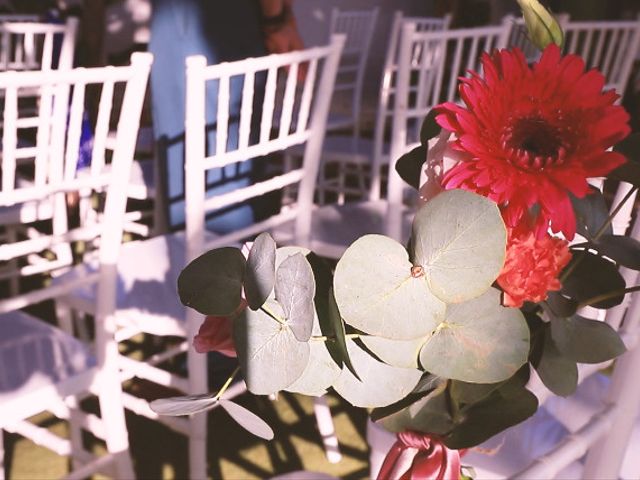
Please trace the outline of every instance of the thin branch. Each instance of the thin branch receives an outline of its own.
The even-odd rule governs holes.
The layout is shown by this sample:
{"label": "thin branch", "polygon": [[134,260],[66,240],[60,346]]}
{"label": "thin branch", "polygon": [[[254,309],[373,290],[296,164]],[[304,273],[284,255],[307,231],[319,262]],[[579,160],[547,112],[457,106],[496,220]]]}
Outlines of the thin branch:
{"label": "thin branch", "polygon": [[638,286],[631,287],[602,294],[595,296],[584,301],[579,304],[577,308],[582,308],[608,299],[617,297],[621,295],[625,295],[636,291],[640,291],[640,285],[636,285]]}
{"label": "thin branch", "polygon": [[240,369],[240,367],[237,367],[232,373],[221,388],[216,395],[215,394],[214,400],[219,400],[229,387]]}

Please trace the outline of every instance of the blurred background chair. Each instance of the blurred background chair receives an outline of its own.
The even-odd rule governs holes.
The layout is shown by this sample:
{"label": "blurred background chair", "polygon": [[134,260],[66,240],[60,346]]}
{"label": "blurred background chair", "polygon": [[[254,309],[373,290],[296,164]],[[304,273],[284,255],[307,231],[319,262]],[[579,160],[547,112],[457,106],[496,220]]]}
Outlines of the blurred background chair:
{"label": "blurred background chair", "polygon": [[[167,396],[178,390],[192,395],[209,391],[207,355],[196,353],[190,343],[204,319],[202,315],[181,305],[176,292],[176,281],[181,269],[191,260],[210,249],[239,243],[281,223],[295,219],[298,223],[296,239],[308,235],[310,210],[330,99],[344,37],[335,36],[329,46],[208,66],[204,57],[190,57],[187,62],[186,141],[185,179],[186,183],[186,231],[125,243],[118,265],[119,285],[115,318],[119,328],[116,338],[124,342],[140,334],[178,339],[149,357],[138,360],[122,355],[119,360],[123,380],[136,378],[167,387]],[[202,413],[188,418],[161,417],[151,410],[146,399],[129,392],[124,392],[124,405],[136,413],[161,422],[189,438],[190,478],[207,478],[206,422]],[[271,211],[265,212],[250,225],[223,234],[207,231],[207,218],[232,206],[252,201],[258,205],[274,199],[264,195],[295,184],[299,185],[297,203],[280,206],[276,201]],[[223,193],[207,194],[206,181],[211,173],[219,178],[221,171],[231,172],[247,161],[264,163],[269,178]],[[306,144],[304,163],[294,170],[282,172],[275,169],[267,154],[298,144]],[[339,455],[330,417],[320,401],[318,412],[321,434],[334,459]],[[67,305],[80,312],[91,313],[96,292],[85,289],[67,298]],[[239,119],[230,119],[229,99],[233,88],[243,92]],[[171,372],[163,367],[169,359],[186,352],[186,363]],[[206,108],[215,108],[216,128],[212,142],[205,116]],[[247,391],[244,382],[238,382],[227,391],[226,396],[231,397]],[[210,82],[218,85],[218,99],[206,98],[206,86]],[[259,116],[253,111],[257,104],[263,105]],[[275,105],[281,102],[283,110],[275,112]],[[263,81],[265,86],[263,97],[260,86]],[[86,265],[79,270],[92,269]],[[306,75],[298,75],[305,68]]]}
{"label": "blurred background chair", "polygon": [[[74,473],[68,478],[83,478],[97,472],[108,473],[118,478],[133,478],[117,362],[117,348],[113,318],[116,284],[115,268],[123,232],[126,185],[120,179],[129,175],[135,139],[152,58],[150,54],[136,54],[129,67],[37,72],[0,72],[0,88],[4,94],[0,209],[15,209],[24,204],[49,200],[63,205],[46,225],[40,219],[30,230],[30,236],[18,235],[0,244],[0,262],[13,262],[16,268],[12,273],[20,278],[20,290],[0,299],[0,402],[0,428],[25,436],[59,454],[71,457]],[[93,154],[95,161],[90,169],[77,169],[79,136],[86,89],[99,88],[105,100],[115,82],[127,85],[118,122],[118,145],[110,159],[110,170],[105,171],[104,150],[99,142],[95,143]],[[32,306],[31,312],[47,312],[47,301],[56,300],[80,286],[93,285],[97,292],[94,311],[95,341],[91,347],[74,338],[69,330],[60,329],[21,309]],[[94,252],[98,268],[91,275],[75,278],[58,276],[55,284],[50,281],[59,267],[54,264],[33,272],[31,256],[49,256],[58,244],[79,244]],[[103,208],[90,224],[60,231],[50,224],[60,222],[68,224],[64,198],[70,192],[101,199]],[[41,120],[35,127],[35,149],[19,147],[19,132],[25,129],[19,114],[18,103],[21,88],[38,92]],[[27,419],[46,410],[70,421],[71,439],[62,438]],[[82,428],[106,442],[108,454],[97,458],[83,447]],[[25,167],[16,161],[31,158],[34,182],[26,185],[20,182],[17,171]],[[97,397],[101,417],[82,411],[80,401],[91,394]],[[110,120],[111,100],[102,103],[98,139],[106,137],[105,123]]]}
{"label": "blurred background chair", "polygon": [[[367,195],[364,200],[315,206],[311,214],[311,235],[305,244],[317,254],[335,259],[339,258],[347,247],[360,236],[370,233],[385,234],[399,241],[408,238],[412,216],[417,206],[415,191],[406,187],[392,166],[396,159],[420,144],[419,135],[422,121],[432,107],[444,101],[459,101],[457,82],[469,69],[478,70],[481,52],[503,47],[507,39],[508,29],[502,26],[444,31],[421,31],[411,20],[404,22],[396,61],[392,63],[399,73],[392,79],[392,69],[387,70],[381,97],[391,110],[391,119],[387,121],[388,112],[382,109],[378,116],[380,122],[376,127],[374,152],[372,158],[365,154],[358,157],[363,165],[370,165]],[[280,229],[275,237],[277,241],[290,242],[291,232],[287,235],[286,229]],[[331,158],[327,152],[323,150],[324,160]],[[319,188],[325,186],[320,179]],[[391,132],[387,138],[387,128]],[[393,53],[395,47],[388,49]]]}
{"label": "blurred background chair", "polygon": [[37,70],[68,69],[73,66],[73,61],[78,23],[77,18],[71,17],[63,24],[33,21],[0,21],[0,70]]}
{"label": "blurred background chair", "polygon": [[368,185],[371,180],[371,166],[377,156],[388,155],[388,136],[393,106],[392,100],[395,90],[400,32],[403,23],[413,23],[419,31],[436,31],[447,30],[451,19],[450,15],[441,18],[423,17],[405,17],[401,11],[396,11],[393,17],[382,74],[373,137],[363,135],[361,129],[355,130],[349,135],[337,133],[327,135],[324,146],[318,188],[318,203],[323,204],[335,201],[340,204],[349,199],[362,199],[368,196]]}

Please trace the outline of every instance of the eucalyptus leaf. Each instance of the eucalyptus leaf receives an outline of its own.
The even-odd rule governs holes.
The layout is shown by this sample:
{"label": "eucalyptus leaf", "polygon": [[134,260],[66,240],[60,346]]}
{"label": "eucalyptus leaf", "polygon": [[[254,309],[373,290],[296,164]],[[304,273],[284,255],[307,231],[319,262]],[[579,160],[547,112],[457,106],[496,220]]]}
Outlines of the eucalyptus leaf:
{"label": "eucalyptus leaf", "polygon": [[399,401],[393,404],[377,408],[371,410],[370,414],[370,418],[375,422],[398,412],[411,405],[439,388],[445,388],[447,380],[427,373],[425,373],[410,394]]}
{"label": "eucalyptus leaf", "polygon": [[274,433],[270,426],[266,422],[249,410],[244,407],[229,400],[221,399],[219,402],[221,407],[242,427],[254,435],[267,440],[272,440],[274,437]]}
{"label": "eucalyptus leaf", "polygon": [[420,145],[400,157],[395,164],[395,168],[400,177],[409,185],[416,189],[420,189],[420,180],[422,169],[427,157],[427,147]]}
{"label": "eucalyptus leaf", "polygon": [[309,342],[310,352],[310,356],[306,367],[301,376],[286,388],[287,391],[317,397],[326,393],[327,389],[333,385],[341,373],[341,369],[331,356],[324,341],[313,340]]}
{"label": "eucalyptus leaf", "polygon": [[[301,376],[308,362],[310,351],[308,342],[299,342],[286,322],[280,322],[275,320],[263,310],[253,311],[246,308],[234,322],[233,336],[239,361],[243,371],[248,390],[255,394],[270,394],[275,393],[288,387]],[[263,307],[282,320],[284,316],[283,308],[273,300],[268,300]]]}
{"label": "eucalyptus leaf", "polygon": [[315,282],[312,269],[309,263],[302,254],[298,253],[287,258],[281,263],[276,272],[275,289],[276,300],[282,306],[287,323],[298,341],[305,342],[309,340],[312,330],[315,312],[314,308]]}
{"label": "eucalyptus leaf", "polygon": [[397,433],[407,430],[418,431],[425,433],[429,433],[441,436],[447,434],[454,426],[454,422],[450,412],[446,391],[445,390],[446,384],[443,385],[426,396],[401,410],[380,420],[380,423],[389,431]]}
{"label": "eucalyptus leaf", "polygon": [[418,368],[418,356],[421,348],[427,338],[425,337],[409,340],[395,340],[374,336],[364,335],[359,338],[364,345],[382,361],[392,366],[408,368]]}
{"label": "eucalyptus leaf", "polygon": [[255,239],[248,256],[244,282],[244,288],[247,301],[250,308],[256,310],[265,303],[266,300],[273,290],[275,281],[275,267],[276,245],[272,237],[267,233],[262,233]]}
{"label": "eucalyptus leaf", "polygon": [[352,363],[349,355],[349,351],[347,347],[345,325],[335,300],[333,289],[331,288],[328,294],[328,331],[325,331],[322,320],[320,318],[320,325],[323,335],[327,336],[333,340],[328,342],[327,341],[326,345],[331,356],[334,360],[340,366],[344,365],[359,381],[360,378]]}
{"label": "eucalyptus leaf", "polygon": [[525,420],[534,414],[538,407],[538,401],[535,395],[524,388],[512,393],[507,397],[499,390],[494,392],[482,401],[474,404],[467,408],[455,419],[456,423],[454,428],[443,440],[447,447],[455,449],[471,448],[480,444],[502,431]]}
{"label": "eucalyptus leaf", "polygon": [[548,328],[545,330],[542,350],[540,358],[534,365],[535,368],[542,381],[547,388],[557,395],[565,397],[572,394],[577,387],[578,377],[578,369],[575,361],[563,355],[557,347],[552,339],[551,333]]}
{"label": "eucalyptus leaf", "polygon": [[275,266],[276,270],[279,268],[283,261],[290,257],[299,253],[306,257],[312,252],[308,248],[296,246],[284,246],[276,249],[276,253]]}
{"label": "eucalyptus leaf", "polygon": [[237,309],[241,302],[242,282],[244,275],[246,260],[239,249],[230,247],[223,247],[205,253],[194,260],[182,270],[177,281],[179,297],[183,304],[205,315],[229,316]]}
{"label": "eucalyptus leaf", "polygon": [[206,411],[214,407],[218,402],[213,394],[208,393],[206,394],[180,396],[158,399],[151,401],[149,405],[152,410],[159,415],[172,416],[177,416],[190,415]]}
{"label": "eucalyptus leaf", "polygon": [[473,383],[496,383],[509,378],[527,361],[529,350],[529,329],[520,309],[502,307],[500,303],[501,292],[491,287],[484,295],[464,303],[448,305],[445,319],[424,345],[420,353],[420,362],[423,368],[431,373],[452,379]]}
{"label": "eucalyptus leaf", "polygon": [[640,270],[640,241],[631,237],[619,235],[602,235],[597,242],[590,245],[594,248],[602,255],[607,257],[619,264],[634,270]]}
{"label": "eucalyptus leaf", "polygon": [[390,238],[380,235],[365,235],[357,240],[347,249],[337,265],[334,277],[334,293],[339,310],[346,323],[365,333],[398,340],[414,339],[429,334],[443,318],[445,305],[430,292],[425,277],[412,275],[412,265],[403,246]]}
{"label": "eucalyptus leaf", "polygon": [[456,303],[465,301],[479,296],[487,290],[495,280],[503,267],[506,248],[506,230],[497,205],[487,198],[462,190],[449,190],[439,194],[428,202],[419,210],[414,218],[412,235],[413,263],[424,268],[429,288],[439,299],[447,303]]}
{"label": "eucalyptus leaf", "polygon": [[[569,194],[576,218],[576,229],[579,234],[588,239],[592,239],[602,226],[606,224],[608,219],[609,213],[603,194],[595,188],[591,188],[589,193],[581,199]],[[609,234],[613,233],[610,223],[606,228],[605,233]]]}
{"label": "eucalyptus leaf", "polygon": [[621,303],[624,297],[623,293],[611,297],[605,300],[594,302],[589,301],[600,295],[617,293],[625,288],[625,282],[614,263],[586,251],[582,251],[574,255],[567,268],[571,268],[575,265],[569,276],[564,280],[561,291],[565,295],[572,298],[581,303],[586,302],[596,308],[610,308]]}
{"label": "eucalyptus leaf", "polygon": [[605,322],[584,318],[578,315],[568,318],[551,318],[551,335],[554,343],[562,354],[575,362],[584,363],[600,363],[617,357],[626,351],[626,347],[617,332]]}
{"label": "eucalyptus leaf", "polygon": [[354,406],[367,408],[382,407],[398,401],[410,393],[423,375],[420,370],[395,367],[390,366],[375,359],[355,344],[354,340],[347,340],[349,355],[358,373],[360,380],[353,375],[349,370],[344,368],[333,386],[337,393]]}

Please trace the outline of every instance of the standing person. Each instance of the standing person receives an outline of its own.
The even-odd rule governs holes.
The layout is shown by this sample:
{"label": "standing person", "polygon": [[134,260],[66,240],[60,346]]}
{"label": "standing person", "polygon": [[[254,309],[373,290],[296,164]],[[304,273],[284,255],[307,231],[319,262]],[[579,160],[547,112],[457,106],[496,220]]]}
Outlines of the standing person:
{"label": "standing person", "polygon": [[[168,214],[169,229],[183,228],[185,219],[184,192],[185,57],[198,54],[206,56],[209,65],[272,53],[283,53],[303,47],[291,9],[291,0],[237,0],[220,2],[215,0],[152,0],[151,37],[149,47],[155,58],[151,73],[152,108],[154,136],[158,146]],[[238,166],[234,165],[209,172],[207,180],[209,192],[221,193],[248,185],[252,180],[252,161],[247,161]],[[246,204],[233,207],[207,222],[209,228],[220,233],[232,231],[254,223],[254,215],[250,205]],[[208,146],[214,145],[215,137],[216,85],[209,81],[207,94]],[[241,89],[232,87],[230,106],[229,143],[237,142],[237,121],[233,124],[233,116],[240,111]],[[256,78],[256,89],[261,83]]]}

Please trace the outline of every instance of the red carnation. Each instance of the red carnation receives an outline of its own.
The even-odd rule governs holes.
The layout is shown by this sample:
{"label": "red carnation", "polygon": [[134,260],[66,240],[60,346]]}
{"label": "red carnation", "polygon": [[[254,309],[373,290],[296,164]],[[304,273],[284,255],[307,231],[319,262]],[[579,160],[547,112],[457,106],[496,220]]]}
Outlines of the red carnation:
{"label": "red carnation", "polygon": [[511,307],[521,307],[525,301],[538,302],[545,300],[549,291],[559,290],[561,286],[558,276],[571,258],[567,241],[547,235],[537,239],[533,232],[515,234],[511,232],[508,243],[505,263],[497,281],[500,286],[504,291],[504,305]]}
{"label": "red carnation", "polygon": [[438,106],[438,122],[442,127],[455,133],[454,148],[464,153],[464,158],[443,177],[443,186],[448,189],[463,188],[491,198],[501,207],[505,221],[509,227],[515,227],[522,222],[529,223],[532,215],[537,234],[542,237],[549,227],[555,232],[562,232],[567,239],[573,239],[575,232],[575,218],[568,192],[582,199],[588,192],[587,178],[603,176],[626,161],[623,155],[606,150],[630,133],[629,116],[623,108],[613,104],[619,96],[613,91],[603,92],[604,76],[596,70],[586,72],[583,60],[574,54],[561,57],[559,48],[553,43],[545,49],[539,62],[530,68],[520,50],[503,50],[483,57],[484,77],[472,72],[472,76],[461,80],[460,92],[466,108],[449,102]]}
{"label": "red carnation", "polygon": [[237,310],[231,316],[207,316],[193,340],[193,346],[198,353],[204,353],[212,351],[216,351],[230,357],[237,357],[237,353],[235,347],[232,336],[232,327],[233,319],[239,315],[247,306],[247,302],[243,299]]}

